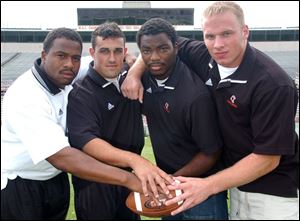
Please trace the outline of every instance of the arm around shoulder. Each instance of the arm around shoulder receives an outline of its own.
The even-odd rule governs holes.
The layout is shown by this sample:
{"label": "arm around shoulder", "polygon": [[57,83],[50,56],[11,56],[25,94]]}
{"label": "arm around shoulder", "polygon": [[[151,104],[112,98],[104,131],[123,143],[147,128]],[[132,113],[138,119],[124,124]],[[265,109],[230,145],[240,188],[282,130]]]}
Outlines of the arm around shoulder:
{"label": "arm around shoulder", "polygon": [[141,82],[141,78],[146,68],[142,58],[140,54],[135,62],[129,70],[126,78],[121,86],[121,89],[124,97],[128,97],[130,99],[134,100],[138,99],[142,104],[143,96],[143,87]]}

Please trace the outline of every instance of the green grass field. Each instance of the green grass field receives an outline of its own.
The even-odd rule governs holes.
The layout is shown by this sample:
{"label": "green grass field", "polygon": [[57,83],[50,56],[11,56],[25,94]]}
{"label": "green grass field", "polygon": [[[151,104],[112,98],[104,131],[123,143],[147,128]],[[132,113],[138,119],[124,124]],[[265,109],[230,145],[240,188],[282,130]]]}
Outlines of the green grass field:
{"label": "green grass field", "polygon": [[[145,145],[142,152],[142,156],[143,156],[152,162],[155,163],[154,155],[153,154],[151,142],[149,137],[145,137]],[[76,216],[74,208],[74,197],[73,188],[71,184],[71,194],[70,205],[69,210],[67,215],[66,220],[76,220]],[[160,218],[150,218],[141,216],[142,220],[160,220]]]}

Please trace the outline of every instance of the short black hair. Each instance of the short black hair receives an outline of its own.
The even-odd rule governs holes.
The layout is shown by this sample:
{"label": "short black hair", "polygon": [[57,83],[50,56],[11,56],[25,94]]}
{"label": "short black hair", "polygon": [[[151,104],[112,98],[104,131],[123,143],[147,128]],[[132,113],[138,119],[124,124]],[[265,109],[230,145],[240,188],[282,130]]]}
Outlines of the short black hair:
{"label": "short black hair", "polygon": [[141,37],[144,35],[156,35],[161,33],[165,33],[171,41],[173,46],[175,46],[177,37],[176,31],[175,30],[171,23],[161,18],[152,18],[143,24],[138,32],[137,31],[136,39],[138,46],[140,49]]}
{"label": "short black hair", "polygon": [[64,39],[75,41],[79,43],[81,47],[81,52],[83,47],[82,44],[82,39],[78,32],[72,29],[66,28],[62,27],[64,28],[58,28],[53,30],[49,32],[44,40],[43,45],[43,49],[47,54],[53,45],[54,40],[58,38],[66,38]]}
{"label": "short black hair", "polygon": [[105,22],[97,27],[92,33],[91,41],[93,49],[95,49],[96,45],[96,38],[97,36],[101,37],[105,40],[107,38],[122,38],[124,39],[124,43],[125,45],[126,39],[125,34],[122,32],[117,23],[113,22]]}

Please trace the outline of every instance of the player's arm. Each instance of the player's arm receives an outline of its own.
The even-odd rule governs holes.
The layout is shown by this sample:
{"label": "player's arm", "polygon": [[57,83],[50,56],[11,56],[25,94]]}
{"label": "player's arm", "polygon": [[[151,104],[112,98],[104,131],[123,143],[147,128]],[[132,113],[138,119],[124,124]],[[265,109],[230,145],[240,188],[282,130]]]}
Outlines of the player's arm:
{"label": "player's arm", "polygon": [[135,62],[131,67],[128,72],[127,76],[121,86],[121,91],[122,89],[123,96],[133,100],[139,99],[140,103],[142,103],[143,99],[143,87],[141,82],[141,78],[146,68],[142,58],[140,54]]}
{"label": "player's arm", "polygon": [[247,156],[232,166],[206,178],[197,178],[175,177],[182,183],[178,184],[174,182],[172,186],[169,186],[170,189],[182,189],[184,193],[179,196],[167,201],[166,203],[167,205],[184,200],[184,202],[181,207],[171,213],[175,215],[200,203],[207,199],[210,196],[231,188],[243,185],[251,182],[267,174],[273,170],[279,165],[281,155],[263,155],[252,153]]}
{"label": "player's arm", "polygon": [[194,156],[192,160],[190,161],[184,166],[173,174],[175,176],[186,176],[193,177],[198,176],[206,172],[210,169],[212,168],[212,167],[216,162],[219,156],[221,151],[217,151],[216,153],[210,154],[209,155],[202,152],[200,152]]}
{"label": "player's arm", "polygon": [[81,178],[97,182],[110,184],[121,185],[126,187],[134,191],[142,191],[142,187],[141,183],[137,177],[133,174],[125,170],[105,164],[96,160],[96,159],[75,148],[70,147],[66,147],[46,159],[46,160],[58,169],[72,174]]}
{"label": "player's arm", "polygon": [[202,85],[197,85],[200,91],[201,86],[203,91],[199,96],[194,98],[194,101],[187,105],[187,109],[185,117],[185,121],[186,127],[194,144],[198,149],[198,153],[185,165],[173,174],[175,176],[199,176],[211,169],[216,162],[220,154],[223,143],[221,137],[219,127],[217,120],[217,113],[212,99],[207,89]]}
{"label": "player's arm", "polygon": [[[197,178],[186,178],[178,177],[178,179],[184,183],[178,185],[180,189],[183,189],[184,193],[181,197],[169,201],[167,204],[185,199],[183,207],[173,213],[175,214],[207,199],[210,195],[215,194],[233,187],[241,186],[251,182],[271,172],[279,165],[282,155],[294,154],[294,146],[293,133],[295,133],[294,123],[295,105],[298,101],[297,93],[294,87],[277,87],[272,90],[265,91],[264,87],[261,92],[259,86],[256,91],[256,95],[251,107],[255,112],[251,118],[251,128],[254,134],[252,143],[257,145],[253,148],[258,152],[249,154],[237,162],[232,166],[213,175],[203,179]],[[265,139],[269,134],[276,134],[276,136]],[[286,107],[291,107],[287,112]],[[281,147],[291,147],[283,149]],[[240,148],[246,148],[241,145]],[[170,186],[171,189],[175,187]]]}
{"label": "player's arm", "polygon": [[101,161],[115,166],[122,167],[128,167],[132,168],[137,177],[141,180],[144,194],[147,195],[149,194],[148,190],[147,185],[149,185],[154,195],[158,197],[158,191],[157,186],[158,184],[167,195],[168,193],[168,189],[165,182],[171,184],[173,180],[170,176],[148,160],[137,154],[117,148],[113,146],[104,140],[96,137],[83,146],[83,151]]}
{"label": "player's arm", "polygon": [[204,42],[192,39],[185,38],[180,36],[177,38],[178,46],[178,52],[177,54],[182,61],[190,68],[191,68],[205,83],[208,77],[207,73],[208,65],[210,61],[211,57],[209,54]]}

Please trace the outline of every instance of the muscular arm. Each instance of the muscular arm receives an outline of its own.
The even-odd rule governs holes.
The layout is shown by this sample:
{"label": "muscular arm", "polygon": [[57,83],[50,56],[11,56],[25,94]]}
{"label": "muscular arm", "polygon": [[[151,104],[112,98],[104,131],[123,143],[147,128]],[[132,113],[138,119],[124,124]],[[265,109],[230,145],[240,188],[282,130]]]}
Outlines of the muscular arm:
{"label": "muscular arm", "polygon": [[196,40],[186,38],[182,37],[178,37],[177,39],[178,45],[178,54],[177,54],[184,63],[190,68],[191,68],[205,83],[208,77],[208,65],[211,58],[205,45],[204,42]]}
{"label": "muscular arm", "polygon": [[157,184],[163,189],[165,193],[169,193],[165,183],[173,183],[171,177],[163,171],[149,161],[141,156],[137,154],[117,148],[113,146],[104,140],[99,138],[95,138],[87,143],[83,148],[83,151],[97,159],[101,161],[115,166],[122,167],[128,167],[132,168],[137,176],[141,180],[144,194],[148,194],[147,184],[149,184],[154,195],[158,195]]}
{"label": "muscular arm", "polygon": [[113,146],[109,143],[104,140],[99,138],[95,138],[90,141],[83,147],[83,151],[91,156],[92,156],[97,159],[108,164],[120,167],[130,167],[134,166],[134,162],[131,162],[137,160],[138,160],[139,156],[137,154],[117,148]]}
{"label": "muscular arm", "polygon": [[175,176],[187,176],[191,177],[198,176],[204,173],[210,169],[215,163],[220,154],[220,152],[215,153],[210,155],[207,155],[201,152],[194,156],[192,160],[188,162],[185,166],[180,169],[173,174]]}
{"label": "muscular arm", "polygon": [[[277,155],[263,155],[252,153],[235,164],[231,167],[220,172],[208,178],[208,182],[212,184],[212,194],[214,194],[228,189],[233,187],[237,187],[251,182],[267,174],[276,168],[279,164],[281,156]],[[218,184],[221,180],[223,181]]]}
{"label": "muscular arm", "polygon": [[261,155],[253,153],[247,156],[232,166],[215,174],[203,179],[197,178],[176,177],[181,183],[174,186],[169,186],[170,189],[182,189],[184,193],[180,196],[170,200],[166,203],[167,205],[183,200],[185,200],[182,206],[173,212],[172,211],[172,215],[176,214],[194,206],[204,201],[211,195],[215,194],[233,187],[237,187],[251,182],[267,174],[276,168],[279,164],[280,158],[282,156],[276,155]]}
{"label": "muscular arm", "polygon": [[186,125],[185,128],[189,128],[190,137],[194,142],[195,147],[198,149],[197,153],[193,154],[193,158],[185,165],[173,174],[175,176],[187,176],[198,177],[209,170],[216,162],[219,156],[220,156],[221,148],[223,145],[217,120],[217,115],[214,103],[207,89],[201,83],[195,87],[197,91],[198,90],[202,91],[201,95],[196,97],[193,102],[188,105],[188,111],[186,111],[185,118]]}
{"label": "muscular arm", "polygon": [[98,161],[84,153],[83,152],[71,147],[66,147],[46,159],[46,160],[58,169],[72,174],[81,178],[97,182],[113,184],[120,185],[124,186],[134,191],[141,192],[142,188],[141,184],[138,178],[133,174],[124,170],[108,165]]}

